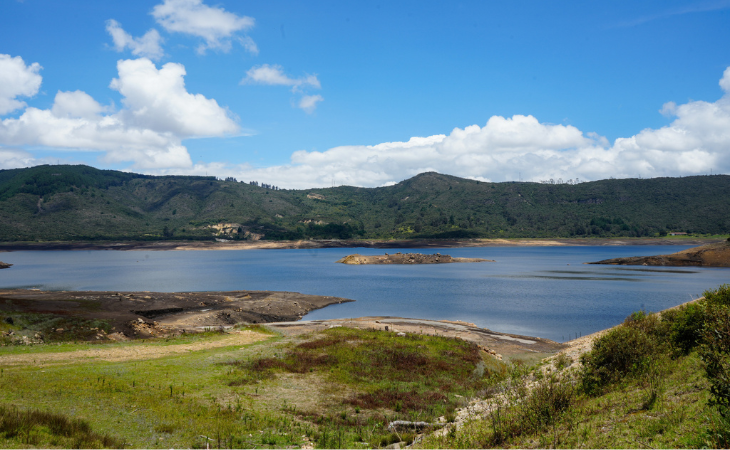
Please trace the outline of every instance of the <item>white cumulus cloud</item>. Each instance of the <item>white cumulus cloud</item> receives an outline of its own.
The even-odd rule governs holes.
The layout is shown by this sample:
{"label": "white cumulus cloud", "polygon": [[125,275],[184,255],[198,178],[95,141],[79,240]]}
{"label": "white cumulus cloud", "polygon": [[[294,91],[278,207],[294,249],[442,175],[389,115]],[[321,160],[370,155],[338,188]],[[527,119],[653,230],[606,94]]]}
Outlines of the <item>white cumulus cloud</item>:
{"label": "white cumulus cloud", "polygon": [[[254,27],[255,21],[252,17],[238,16],[219,7],[212,7],[205,4],[200,0],[164,0],[162,4],[156,5],[151,14],[166,31],[188,34],[202,38],[205,42],[198,47],[198,52],[202,54],[208,49],[217,49],[225,52],[230,50],[232,40],[238,32],[246,31]],[[247,37],[243,37],[242,43],[246,49],[255,54],[259,52],[253,40]]]}
{"label": "white cumulus cloud", "polygon": [[120,92],[124,97],[122,102],[126,107],[119,114],[125,123],[141,128],[148,128],[161,133],[169,132],[179,137],[208,136],[216,136],[238,132],[238,126],[229,116],[228,112],[213,99],[209,99],[200,94],[191,94],[185,89],[184,77],[186,73],[184,65],[176,63],[167,63],[159,70],[149,59],[120,60],[117,65],[119,77],[112,80],[110,87]]}
{"label": "white cumulus cloud", "polygon": [[121,25],[116,21],[111,19],[106,22],[106,30],[111,35],[115,48],[119,53],[129,48],[132,54],[136,56],[146,57],[157,60],[163,56],[164,52],[161,46],[162,39],[158,31],[154,29],[150,30],[141,37],[135,38],[122,29]]}
{"label": "white cumulus cloud", "polygon": [[239,127],[224,108],[220,107],[215,100],[187,92],[184,82],[185,69],[182,65],[169,63],[158,69],[150,60],[143,58],[135,60],[120,60],[117,65],[119,76],[112,81],[111,86],[123,95],[123,108],[117,112],[104,114],[108,110],[83,91],[58,92],[51,109],[26,108],[21,117],[0,120],[0,144],[12,146],[41,146],[53,149],[68,149],[105,152],[104,160],[108,162],[133,162],[133,167],[141,169],[179,167],[192,167],[188,151],[181,143],[184,138],[207,136],[219,136],[237,132]]}
{"label": "white cumulus cloud", "polygon": [[192,173],[215,173],[220,176],[232,176],[242,180],[255,180],[288,188],[328,187],[332,184],[370,187],[388,185],[427,171],[436,171],[463,177],[488,181],[567,179],[595,180],[609,178],[679,176],[712,173],[730,173],[730,67],[719,82],[725,94],[715,102],[693,101],[678,105],[671,102],[664,105],[661,112],[673,119],[668,125],[657,129],[648,128],[631,137],[619,138],[612,144],[605,138],[594,133],[585,133],[573,126],[542,123],[532,116],[491,117],[484,126],[475,125],[454,129],[447,135],[442,134],[425,137],[414,137],[402,142],[388,142],[375,145],[342,146],[323,151],[297,151],[292,154],[290,164],[270,167],[255,167],[251,165],[229,165],[217,163],[193,166]]}
{"label": "white cumulus cloud", "polygon": [[26,65],[22,58],[18,56],[14,57],[4,54],[0,54],[0,115],[4,115],[22,108],[27,104],[16,97],[32,97],[37,93],[41,84],[42,78],[38,73],[42,67],[37,63]]}

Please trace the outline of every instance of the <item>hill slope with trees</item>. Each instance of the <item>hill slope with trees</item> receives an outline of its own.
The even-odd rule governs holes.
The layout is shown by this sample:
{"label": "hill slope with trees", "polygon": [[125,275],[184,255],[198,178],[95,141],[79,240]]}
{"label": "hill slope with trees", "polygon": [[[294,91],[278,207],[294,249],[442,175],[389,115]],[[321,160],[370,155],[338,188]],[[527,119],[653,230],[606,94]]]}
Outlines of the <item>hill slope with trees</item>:
{"label": "hill slope with trees", "polygon": [[392,186],[376,188],[341,187],[301,190],[280,189],[268,184],[192,176],[153,176],[92,168],[87,166],[54,165],[0,171],[0,241],[54,240],[67,241],[73,240],[248,239],[457,238],[636,237],[665,235],[668,231],[701,234],[724,234],[730,231],[730,176],[724,175],[644,179],[616,179],[570,184],[519,182],[489,183],[430,172],[421,174]]}

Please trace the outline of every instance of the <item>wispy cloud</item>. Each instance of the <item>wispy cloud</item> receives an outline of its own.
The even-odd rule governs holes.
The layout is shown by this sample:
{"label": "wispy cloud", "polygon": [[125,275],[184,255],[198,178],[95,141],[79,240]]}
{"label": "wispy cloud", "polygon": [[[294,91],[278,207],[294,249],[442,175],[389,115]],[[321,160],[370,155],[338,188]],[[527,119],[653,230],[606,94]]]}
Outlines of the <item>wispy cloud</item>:
{"label": "wispy cloud", "polygon": [[106,22],[106,29],[113,39],[115,51],[122,52],[127,48],[131,49],[132,55],[146,57],[157,60],[161,58],[164,54],[161,44],[162,39],[156,29],[151,29],[141,37],[135,38],[122,29],[121,25],[115,20],[111,19]]}
{"label": "wispy cloud", "polygon": [[[156,20],[166,31],[187,34],[202,38],[205,42],[198,47],[197,52],[203,55],[207,49],[214,49],[226,52],[231,49],[231,41],[238,32],[246,32],[255,26],[255,20],[247,16],[239,16],[220,7],[212,7],[205,4],[200,0],[166,0],[153,8],[152,15]],[[241,42],[246,50],[254,54],[258,54],[258,49],[253,40],[247,37],[243,37]]]}
{"label": "wispy cloud", "polygon": [[705,1],[696,3],[682,7],[667,10],[633,19],[620,22],[614,25],[614,27],[622,28],[623,27],[634,27],[649,22],[675,16],[688,14],[714,11],[726,9],[730,9],[730,0],[713,0],[711,1]]}
{"label": "wispy cloud", "polygon": [[308,88],[320,89],[321,85],[316,75],[306,75],[299,78],[292,78],[285,74],[281,66],[264,64],[264,65],[254,67],[248,70],[245,77],[241,80],[240,84],[251,84],[274,85],[291,87],[292,93],[298,93],[303,95],[295,105],[310,115],[316,108],[318,103],[325,99],[320,95],[307,95],[302,92]]}

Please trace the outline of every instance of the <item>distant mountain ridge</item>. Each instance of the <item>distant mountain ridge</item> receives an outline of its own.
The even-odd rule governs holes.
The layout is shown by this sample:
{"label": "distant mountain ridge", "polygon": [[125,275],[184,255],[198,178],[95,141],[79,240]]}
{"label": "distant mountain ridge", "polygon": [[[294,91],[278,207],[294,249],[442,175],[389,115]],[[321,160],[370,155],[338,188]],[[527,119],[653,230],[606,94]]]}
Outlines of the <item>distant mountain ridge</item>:
{"label": "distant mountain ridge", "polygon": [[272,189],[243,182],[217,180],[213,177],[183,176],[153,176],[93,168],[88,166],[54,165],[0,171],[0,241],[59,240],[261,239],[384,238],[484,238],[612,237],[653,236],[673,232],[708,234],[730,234],[730,176],[723,175],[644,179],[615,179],[575,184],[546,184],[527,182],[488,183],[430,172],[421,174],[392,186],[376,188],[341,187],[300,190]]}

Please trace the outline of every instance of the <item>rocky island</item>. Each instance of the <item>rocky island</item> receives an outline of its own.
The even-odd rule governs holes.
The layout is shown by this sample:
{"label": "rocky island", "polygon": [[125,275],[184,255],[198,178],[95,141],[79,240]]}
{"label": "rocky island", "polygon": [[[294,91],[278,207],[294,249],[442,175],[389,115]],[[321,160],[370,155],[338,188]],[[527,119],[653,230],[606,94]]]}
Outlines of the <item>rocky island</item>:
{"label": "rocky island", "polygon": [[490,260],[479,258],[470,258],[452,257],[449,255],[443,255],[439,253],[429,255],[418,253],[409,253],[405,254],[398,252],[394,254],[376,255],[365,255],[355,254],[349,255],[337,261],[339,263],[355,265],[374,264],[432,264],[455,263],[484,262],[494,262],[494,260]]}
{"label": "rocky island", "polygon": [[635,257],[616,258],[593,262],[587,264],[631,265],[664,266],[688,266],[711,267],[730,267],[730,241],[710,244],[692,248],[666,255]]}
{"label": "rocky island", "polygon": [[12,266],[12,264],[5,263],[1,261],[0,262],[0,269],[4,269],[8,268]]}

